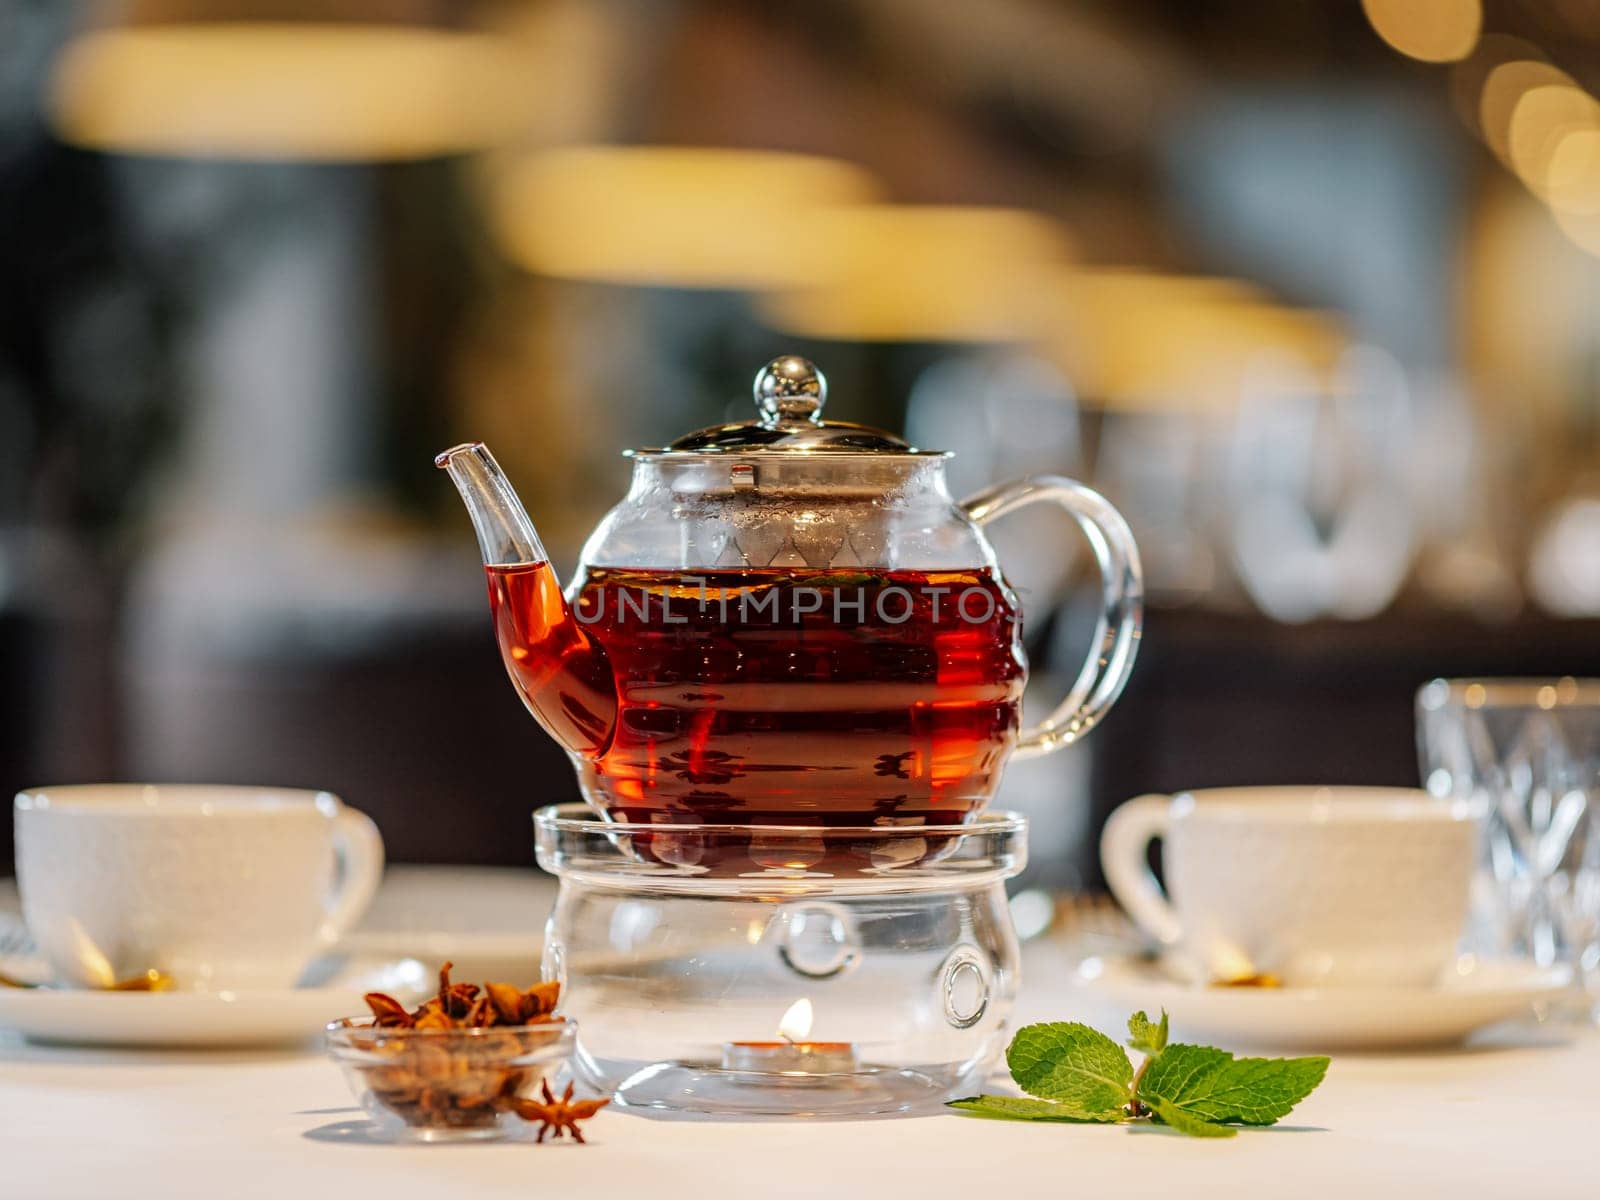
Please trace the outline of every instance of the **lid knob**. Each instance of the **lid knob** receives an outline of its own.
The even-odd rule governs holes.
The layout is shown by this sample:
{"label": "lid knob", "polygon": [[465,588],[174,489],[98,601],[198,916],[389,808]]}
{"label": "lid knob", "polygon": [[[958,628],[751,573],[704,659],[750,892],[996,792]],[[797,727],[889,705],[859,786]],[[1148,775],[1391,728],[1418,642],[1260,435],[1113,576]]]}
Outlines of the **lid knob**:
{"label": "lid knob", "polygon": [[753,393],[763,427],[775,428],[782,424],[805,422],[815,425],[822,424],[821,410],[826,400],[827,386],[823,373],[811,362],[803,357],[788,355],[771,360],[755,377]]}

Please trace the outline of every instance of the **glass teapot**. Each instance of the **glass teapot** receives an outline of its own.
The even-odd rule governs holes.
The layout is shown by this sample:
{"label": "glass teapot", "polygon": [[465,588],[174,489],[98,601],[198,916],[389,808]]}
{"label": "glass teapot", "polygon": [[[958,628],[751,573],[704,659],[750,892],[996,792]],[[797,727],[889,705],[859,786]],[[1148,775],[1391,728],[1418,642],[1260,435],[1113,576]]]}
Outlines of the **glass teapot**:
{"label": "glass teapot", "polygon": [[[808,360],[785,356],[767,365],[755,379],[756,420],[695,431],[664,448],[633,451],[632,487],[593,532],[564,594],[516,492],[482,443],[463,444],[438,455],[470,511],[485,563],[497,637],[509,675],[533,716],[569,753],[590,806],[618,821],[703,824],[952,824],[989,802],[1008,757],[1042,754],[1075,742],[1093,727],[1119,695],[1136,657],[1143,592],[1137,550],[1122,516],[1096,492],[1063,477],[1037,476],[999,485],[956,503],[945,486],[945,453],[920,450],[881,430],[823,419],[826,380]],[[981,528],[1005,514],[1035,502],[1054,502],[1078,520],[1102,571],[1102,604],[1093,648],[1067,698],[1037,727],[1019,727],[1026,672],[1018,603]]]}

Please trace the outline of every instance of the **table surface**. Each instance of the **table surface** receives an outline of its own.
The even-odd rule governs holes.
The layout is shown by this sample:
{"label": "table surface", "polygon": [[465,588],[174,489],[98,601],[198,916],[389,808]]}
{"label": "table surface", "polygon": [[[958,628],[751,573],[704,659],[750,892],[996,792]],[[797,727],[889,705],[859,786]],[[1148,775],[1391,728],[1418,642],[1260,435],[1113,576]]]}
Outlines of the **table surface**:
{"label": "table surface", "polygon": [[[915,1195],[969,1200],[978,1194],[1183,1197],[1460,1196],[1594,1197],[1600,1190],[1600,1034],[1504,1026],[1453,1052],[1336,1057],[1324,1085],[1281,1126],[1222,1141],[1188,1139],[1152,1126],[1114,1128],[990,1121],[950,1114],[863,1121],[726,1122],[653,1119],[606,1110],[587,1127],[591,1144],[411,1146],[374,1143],[337,1070],[315,1048],[272,1052],[141,1052],[41,1047],[0,1032],[0,1197],[427,1197],[615,1197],[628,1200],[716,1196]],[[1046,940],[1027,947],[1019,1020],[1070,1019],[1062,947]],[[386,912],[405,911],[403,891],[427,884],[412,870],[392,881]],[[456,886],[487,885],[466,875]]]}

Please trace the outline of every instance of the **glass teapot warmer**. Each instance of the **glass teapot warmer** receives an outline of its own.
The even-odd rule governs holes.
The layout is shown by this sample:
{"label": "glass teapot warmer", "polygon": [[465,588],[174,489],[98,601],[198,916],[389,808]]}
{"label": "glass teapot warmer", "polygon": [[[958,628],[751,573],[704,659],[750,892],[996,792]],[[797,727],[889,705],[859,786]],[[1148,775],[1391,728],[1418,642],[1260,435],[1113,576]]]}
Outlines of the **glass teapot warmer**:
{"label": "glass teapot warmer", "polygon": [[[1025,823],[1015,815],[990,811],[960,826],[843,828],[629,825],[604,821],[581,804],[546,807],[535,816],[539,863],[560,878],[559,898],[546,928],[543,976],[563,981],[563,1007],[581,1020],[580,1046],[572,1064],[581,1086],[613,1097],[616,1106],[664,1113],[745,1116],[864,1116],[923,1111],[980,1091],[989,1067],[1005,1045],[1018,981],[1018,947],[1003,883],[1025,866]],[[753,836],[772,865],[729,878],[670,863],[736,846],[745,854]],[[657,842],[679,841],[677,853],[663,855]]]}

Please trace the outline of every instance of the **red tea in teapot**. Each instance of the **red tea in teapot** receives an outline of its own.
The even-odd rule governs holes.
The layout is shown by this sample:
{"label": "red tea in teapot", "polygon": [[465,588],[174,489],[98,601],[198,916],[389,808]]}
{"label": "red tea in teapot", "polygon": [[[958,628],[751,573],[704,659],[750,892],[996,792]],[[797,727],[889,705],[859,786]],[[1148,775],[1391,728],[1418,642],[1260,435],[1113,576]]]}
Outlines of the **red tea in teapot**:
{"label": "red tea in teapot", "polygon": [[780,568],[696,571],[590,568],[580,579],[571,609],[564,604],[553,571],[543,563],[487,568],[497,636],[508,671],[532,713],[581,759],[585,790],[616,819],[631,821],[858,824],[876,821],[954,823],[990,797],[1017,730],[1026,669],[1015,597],[993,571],[841,571]]}

